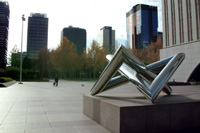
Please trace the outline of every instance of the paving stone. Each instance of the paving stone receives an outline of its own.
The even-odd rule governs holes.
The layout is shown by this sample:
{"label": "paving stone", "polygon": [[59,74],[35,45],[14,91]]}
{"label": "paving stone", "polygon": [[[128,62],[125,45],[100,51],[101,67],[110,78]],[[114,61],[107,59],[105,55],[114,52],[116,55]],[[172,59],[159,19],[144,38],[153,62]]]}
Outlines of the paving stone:
{"label": "paving stone", "polygon": [[[52,82],[25,82],[21,85],[17,83],[11,86],[4,88],[0,88],[0,133],[62,133],[66,132],[75,133],[85,133],[89,131],[94,131],[94,128],[97,133],[101,132],[103,133],[107,133],[107,130],[86,116],[82,112],[82,95],[89,92],[89,89],[93,86],[94,82],[85,82],[63,81],[61,80],[58,87],[53,87]],[[80,85],[84,83],[84,88]]]}
{"label": "paving stone", "polygon": [[[84,94],[88,94],[95,82],[88,82],[66,81],[60,80],[58,88],[52,86],[53,81],[47,82],[23,82],[22,85],[17,83],[13,85],[8,87],[0,88],[0,133],[36,133],[40,132],[43,133],[48,132],[61,133],[65,132],[74,133],[109,133],[109,131],[83,114],[83,102],[82,102]],[[116,99],[115,95],[119,93],[134,93],[138,95],[135,97],[123,95],[120,98],[116,103],[123,104],[127,101],[132,102],[136,104],[149,104],[147,99],[142,95],[138,91],[132,84],[127,84],[112,90],[106,92],[103,94],[112,100]],[[200,91],[200,86],[190,86],[186,88],[178,86],[173,88],[173,94],[178,101],[184,98],[179,95],[186,95],[190,99],[199,99]],[[189,111],[185,110],[182,114],[192,112],[191,118],[191,122],[197,127],[199,123],[200,114],[199,113],[199,107],[195,106],[196,110]],[[160,114],[156,114],[158,113],[152,109],[149,110],[152,116],[162,115],[166,109],[164,107]],[[152,127],[152,131],[157,128],[150,124],[149,127]],[[94,114],[98,113],[98,109],[94,108]],[[97,100],[92,104],[99,104]],[[163,101],[158,100],[158,104]],[[95,119],[99,120],[99,117],[95,117]],[[164,100],[166,97],[160,97]],[[84,83],[84,87],[80,86]],[[131,97],[134,100],[130,100]],[[162,118],[158,119],[162,121]],[[159,131],[163,131],[160,128]]]}

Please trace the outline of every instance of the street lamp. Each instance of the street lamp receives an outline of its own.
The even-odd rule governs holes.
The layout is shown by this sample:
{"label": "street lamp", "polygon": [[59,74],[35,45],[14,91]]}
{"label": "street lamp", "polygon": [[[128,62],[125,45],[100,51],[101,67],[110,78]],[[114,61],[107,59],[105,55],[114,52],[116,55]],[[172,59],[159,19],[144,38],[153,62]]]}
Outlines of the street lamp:
{"label": "street lamp", "polygon": [[23,27],[25,19],[24,15],[22,15],[22,28],[21,41],[21,52],[20,63],[20,83],[18,84],[24,84],[21,82],[22,80],[22,53],[23,39]]}

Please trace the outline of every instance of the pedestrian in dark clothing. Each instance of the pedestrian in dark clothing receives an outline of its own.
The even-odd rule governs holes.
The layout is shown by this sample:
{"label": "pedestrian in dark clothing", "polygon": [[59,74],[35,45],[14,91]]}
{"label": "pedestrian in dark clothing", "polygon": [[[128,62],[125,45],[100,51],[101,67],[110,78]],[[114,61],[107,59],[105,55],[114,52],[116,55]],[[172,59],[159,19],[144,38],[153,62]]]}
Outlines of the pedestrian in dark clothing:
{"label": "pedestrian in dark clothing", "polygon": [[54,85],[58,86],[58,80],[59,80],[57,75],[56,74]]}

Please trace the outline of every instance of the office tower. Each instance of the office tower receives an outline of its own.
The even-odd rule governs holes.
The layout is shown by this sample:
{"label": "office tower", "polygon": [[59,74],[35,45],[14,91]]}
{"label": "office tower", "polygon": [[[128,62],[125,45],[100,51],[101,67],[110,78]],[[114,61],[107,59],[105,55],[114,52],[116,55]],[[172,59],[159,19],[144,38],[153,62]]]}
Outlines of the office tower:
{"label": "office tower", "polygon": [[166,57],[168,57],[177,53],[185,53],[186,57],[182,64],[171,79],[171,80],[187,82],[198,80],[200,79],[200,58],[199,60],[200,54],[200,1],[198,0],[163,0],[162,3],[163,11],[162,9],[163,17],[163,47],[164,47],[160,52],[160,56],[162,59]]}
{"label": "office tower", "polygon": [[158,18],[157,11],[157,7],[147,5],[139,4],[135,6],[127,13],[126,14],[126,19],[127,37],[127,42],[131,49],[144,49],[148,47],[148,46],[151,42],[155,42],[157,38]]}
{"label": "office tower", "polygon": [[30,59],[37,59],[38,57],[38,52],[39,54],[40,50],[47,49],[48,41],[48,19],[46,15],[47,14],[43,14],[35,13],[36,14],[31,14],[29,18],[28,19],[28,26],[27,43],[27,54]]}
{"label": "office tower", "polygon": [[65,37],[76,46],[78,55],[82,55],[84,50],[86,49],[86,30],[84,29],[79,28],[70,26],[68,27],[63,29],[62,32],[62,36],[61,38]]}
{"label": "office tower", "polygon": [[5,70],[7,62],[7,53],[8,37],[9,21],[10,12],[9,7],[9,6],[8,2],[6,2],[0,1],[0,72],[3,72]]}
{"label": "office tower", "polygon": [[97,41],[100,47],[102,47],[106,50],[107,54],[112,54],[115,50],[115,30],[112,30],[112,27],[106,26],[102,28],[99,32],[97,37]]}

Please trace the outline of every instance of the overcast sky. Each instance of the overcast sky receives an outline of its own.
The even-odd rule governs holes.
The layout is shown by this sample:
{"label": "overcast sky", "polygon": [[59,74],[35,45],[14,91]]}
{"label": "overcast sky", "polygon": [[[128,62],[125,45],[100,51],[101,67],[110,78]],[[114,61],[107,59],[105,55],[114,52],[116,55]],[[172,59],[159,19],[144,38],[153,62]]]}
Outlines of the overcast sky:
{"label": "overcast sky", "polygon": [[8,55],[15,44],[16,44],[20,50],[21,44],[22,18],[22,14],[24,14],[26,19],[24,23],[23,47],[23,51],[26,51],[27,41],[27,28],[28,24],[27,20],[31,13],[42,13],[46,14],[49,19],[48,47],[49,49],[56,48],[60,42],[61,34],[62,29],[71,25],[74,27],[84,28],[87,32],[87,45],[89,45],[93,39],[96,40],[98,33],[102,27],[107,26],[111,26],[116,32],[116,40],[126,40],[126,13],[131,10],[132,7],[137,4],[144,4],[153,5],[158,7],[158,20],[159,24],[158,31],[162,31],[162,13],[161,0],[54,0],[56,1],[51,0],[47,1],[48,0],[6,0],[9,2],[10,10],[9,38],[8,47]]}

